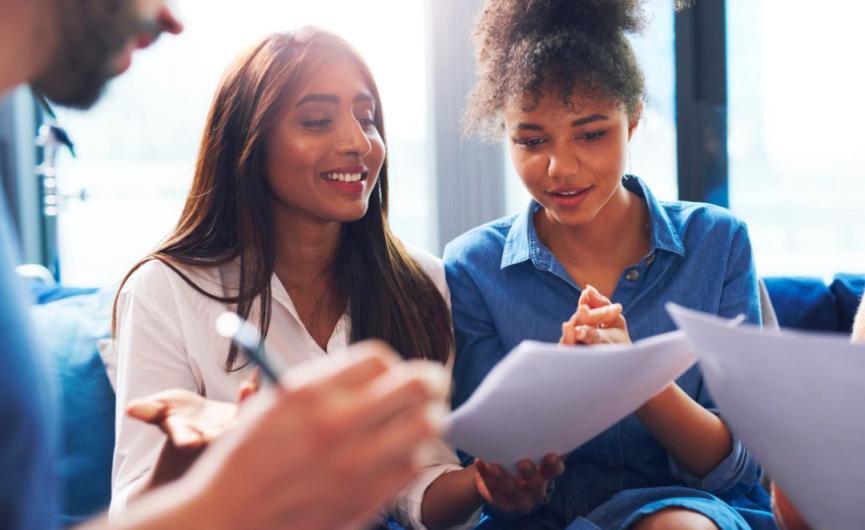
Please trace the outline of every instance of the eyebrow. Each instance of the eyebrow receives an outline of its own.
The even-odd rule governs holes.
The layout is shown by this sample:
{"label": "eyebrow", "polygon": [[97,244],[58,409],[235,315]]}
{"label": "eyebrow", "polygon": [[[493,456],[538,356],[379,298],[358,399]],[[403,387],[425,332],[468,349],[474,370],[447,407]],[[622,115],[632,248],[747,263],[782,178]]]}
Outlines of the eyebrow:
{"label": "eyebrow", "polygon": [[[340,102],[340,98],[336,95],[330,94],[312,93],[314,94],[309,94],[301,98],[296,105],[296,108],[306,103],[315,102],[319,102],[333,104],[337,104]],[[366,102],[375,103],[375,99],[370,93],[362,92],[353,98],[353,103],[362,103]]]}
{"label": "eyebrow", "polygon": [[[601,114],[594,114],[588,116],[576,119],[571,123],[571,127],[576,127],[603,120],[609,120],[608,116]],[[521,123],[517,125],[517,130],[543,131],[542,125],[531,123]]]}

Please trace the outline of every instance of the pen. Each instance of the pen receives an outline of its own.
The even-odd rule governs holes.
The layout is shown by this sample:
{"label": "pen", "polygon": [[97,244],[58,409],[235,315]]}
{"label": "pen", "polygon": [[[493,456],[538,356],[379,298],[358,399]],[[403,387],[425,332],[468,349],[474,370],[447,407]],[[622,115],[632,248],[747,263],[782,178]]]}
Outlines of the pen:
{"label": "pen", "polygon": [[250,360],[259,367],[265,378],[276,384],[279,384],[279,375],[269,363],[263,339],[256,328],[233,312],[225,312],[217,318],[216,325],[217,334],[230,339],[240,348],[245,351]]}

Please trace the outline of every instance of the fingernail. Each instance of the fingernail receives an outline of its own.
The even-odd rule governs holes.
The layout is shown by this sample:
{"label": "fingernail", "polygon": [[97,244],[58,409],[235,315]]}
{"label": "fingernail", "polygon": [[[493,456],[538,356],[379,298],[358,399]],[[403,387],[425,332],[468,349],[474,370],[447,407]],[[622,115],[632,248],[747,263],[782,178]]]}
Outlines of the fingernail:
{"label": "fingernail", "polygon": [[156,417],[162,413],[165,407],[161,402],[157,402],[142,400],[138,401],[130,401],[127,406],[127,414],[134,414],[140,416],[146,416],[150,418]]}

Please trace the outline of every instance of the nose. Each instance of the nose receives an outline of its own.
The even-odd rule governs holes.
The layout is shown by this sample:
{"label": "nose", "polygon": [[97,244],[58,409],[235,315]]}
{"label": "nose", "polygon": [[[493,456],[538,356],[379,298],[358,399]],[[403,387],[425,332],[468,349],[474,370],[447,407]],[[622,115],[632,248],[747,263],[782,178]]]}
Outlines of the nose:
{"label": "nose", "polygon": [[343,120],[343,124],[339,129],[339,134],[337,146],[337,152],[342,155],[352,155],[360,157],[364,157],[370,152],[372,145],[360,122],[352,115]]}
{"label": "nose", "polygon": [[569,146],[562,146],[552,152],[548,165],[548,175],[555,180],[560,180],[575,176],[579,173],[581,164],[578,154],[567,148]]}

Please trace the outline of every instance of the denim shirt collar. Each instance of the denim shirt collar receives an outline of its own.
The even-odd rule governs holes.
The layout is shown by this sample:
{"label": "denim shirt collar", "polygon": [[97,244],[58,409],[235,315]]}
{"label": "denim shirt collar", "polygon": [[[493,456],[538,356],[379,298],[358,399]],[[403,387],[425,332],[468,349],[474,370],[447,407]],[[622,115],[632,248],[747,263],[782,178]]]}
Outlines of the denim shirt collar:
{"label": "denim shirt collar", "polygon": [[[540,269],[549,269],[551,265],[552,255],[543,245],[538,238],[533,221],[535,215],[542,206],[532,198],[528,208],[515,217],[504,244],[500,269],[530,260]],[[643,198],[647,204],[650,222],[652,251],[665,251],[685,257],[685,248],[679,232],[680,227],[675,226],[661,203],[655,198],[642,180],[635,176],[625,175],[621,181],[625,188]]]}

